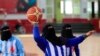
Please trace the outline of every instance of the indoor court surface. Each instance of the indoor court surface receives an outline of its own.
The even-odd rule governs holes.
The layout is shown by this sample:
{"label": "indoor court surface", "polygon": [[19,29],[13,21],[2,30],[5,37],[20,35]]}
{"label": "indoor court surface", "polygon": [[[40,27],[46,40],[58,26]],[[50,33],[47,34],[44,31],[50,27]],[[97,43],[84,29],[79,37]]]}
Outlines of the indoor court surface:
{"label": "indoor court surface", "polygon": [[[81,56],[100,56],[100,34],[95,34],[91,36],[84,40],[84,42],[83,42],[79,45],[80,47]],[[37,47],[36,43],[33,39],[32,37],[34,37],[30,34],[26,34],[28,35],[18,35],[22,41],[22,42],[24,45],[25,51],[25,55],[28,56],[43,56],[43,52]],[[77,36],[81,34],[76,34]]]}

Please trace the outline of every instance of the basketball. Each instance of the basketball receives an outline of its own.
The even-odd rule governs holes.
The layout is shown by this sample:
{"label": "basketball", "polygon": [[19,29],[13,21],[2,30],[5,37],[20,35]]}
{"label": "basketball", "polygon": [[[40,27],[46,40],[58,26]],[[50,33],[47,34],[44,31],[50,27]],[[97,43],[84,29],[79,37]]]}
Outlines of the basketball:
{"label": "basketball", "polygon": [[36,6],[32,6],[34,7],[29,8],[26,15],[29,20],[35,22],[39,22],[40,21],[42,17],[42,13],[41,9]]}

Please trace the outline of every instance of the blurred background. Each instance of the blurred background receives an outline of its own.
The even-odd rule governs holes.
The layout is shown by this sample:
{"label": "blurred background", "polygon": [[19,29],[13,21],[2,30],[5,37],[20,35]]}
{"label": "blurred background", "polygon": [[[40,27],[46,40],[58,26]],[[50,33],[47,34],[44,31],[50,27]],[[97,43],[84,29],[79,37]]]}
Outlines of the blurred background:
{"label": "blurred background", "polygon": [[[26,13],[29,8],[33,6],[37,6],[42,9],[43,16],[41,22],[39,24],[40,31],[42,31],[42,27],[46,24],[44,23],[52,23],[56,29],[56,32],[59,33],[60,33],[61,27],[64,24],[68,23],[72,25],[73,31],[74,32],[79,34],[84,33],[90,30],[94,29],[96,30],[96,34],[91,37],[96,37],[94,38],[86,41],[85,40],[85,44],[84,43],[80,46],[83,46],[83,47],[79,47],[82,48],[82,55],[84,56],[88,55],[86,56],[99,56],[100,54],[100,38],[98,39],[100,31],[100,0],[0,0],[0,26],[3,25],[9,25],[11,29],[11,30],[15,35],[16,33],[19,37],[23,37],[21,38],[23,42],[26,47],[25,48],[30,52],[31,48],[30,50],[27,48],[30,47],[31,43],[33,44],[31,41],[30,43],[31,38],[30,39],[26,37],[33,37],[32,36],[32,26],[27,20]],[[95,52],[95,53],[95,54],[90,54],[93,52],[88,53],[91,49]],[[91,48],[92,43],[94,43],[97,45],[93,45]],[[87,52],[84,50],[84,46],[85,46],[85,49],[88,50]],[[99,48],[97,49],[96,49],[96,53],[95,51],[95,49],[93,50],[93,48],[95,48]],[[96,38],[97,42],[94,41],[95,38]],[[86,44],[87,45],[89,46],[87,48],[85,45]],[[34,53],[34,49],[33,47],[33,52],[31,53]],[[27,44],[25,43],[26,41],[27,43]],[[91,42],[88,42],[89,41]],[[89,50],[88,49],[89,47]]]}
{"label": "blurred background", "polygon": [[[26,12],[28,9],[29,8],[36,5],[37,6],[42,9],[43,15],[40,25],[40,30],[41,30],[44,24],[49,22],[54,24],[55,28],[57,28],[57,30],[55,31],[59,32],[60,27],[63,23],[67,23],[72,24],[73,30],[73,32],[87,32],[88,30],[93,28],[94,26],[94,29],[98,32],[100,32],[100,1],[98,0],[0,0],[0,25],[4,24],[5,21],[11,26],[12,30],[13,33],[16,29],[16,25],[19,23],[25,28],[24,33],[31,33],[32,28],[31,24],[29,24],[28,20],[27,22]],[[82,29],[84,30],[81,30]]]}

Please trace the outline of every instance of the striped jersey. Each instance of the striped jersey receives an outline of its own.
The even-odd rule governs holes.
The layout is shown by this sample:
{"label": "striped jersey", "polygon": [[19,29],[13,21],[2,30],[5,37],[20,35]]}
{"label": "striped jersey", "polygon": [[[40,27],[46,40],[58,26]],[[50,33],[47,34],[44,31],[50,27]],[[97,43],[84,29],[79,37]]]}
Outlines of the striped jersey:
{"label": "striped jersey", "polygon": [[67,49],[65,45],[61,46],[54,45],[48,41],[48,45],[47,45],[46,49],[45,53],[46,51],[45,56],[69,56],[70,48],[68,46]]}
{"label": "striped jersey", "polygon": [[0,47],[1,55],[4,56],[24,56],[24,52],[23,47],[19,40],[13,36],[7,41],[1,41],[0,39]]}
{"label": "striped jersey", "polygon": [[45,38],[41,36],[40,35],[39,29],[37,25],[34,25],[33,32],[34,38],[37,43],[38,47],[45,53],[45,56],[72,56],[72,52],[70,51],[72,46],[77,45],[82,42],[85,38],[84,36],[81,36],[77,38],[69,39],[65,41],[67,43],[65,45],[61,46],[55,45],[53,44]]}

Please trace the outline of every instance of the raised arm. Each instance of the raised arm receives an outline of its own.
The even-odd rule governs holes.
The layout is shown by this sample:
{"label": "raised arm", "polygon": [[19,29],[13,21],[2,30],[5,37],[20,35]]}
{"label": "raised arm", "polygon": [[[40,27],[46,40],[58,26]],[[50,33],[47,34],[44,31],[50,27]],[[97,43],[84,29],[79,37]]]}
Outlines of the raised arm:
{"label": "raised arm", "polygon": [[84,35],[80,36],[77,38],[68,39],[66,45],[69,46],[73,46],[77,45],[83,41],[83,40],[91,35],[96,31],[93,30],[88,32]]}
{"label": "raised arm", "polygon": [[34,23],[33,26],[33,34],[36,41],[40,39],[40,34],[39,30],[38,23]]}
{"label": "raised arm", "polygon": [[37,44],[41,50],[45,52],[45,49],[47,45],[47,42],[45,38],[40,36],[39,27],[37,22],[31,22],[33,25],[33,35],[34,39],[37,43]]}

